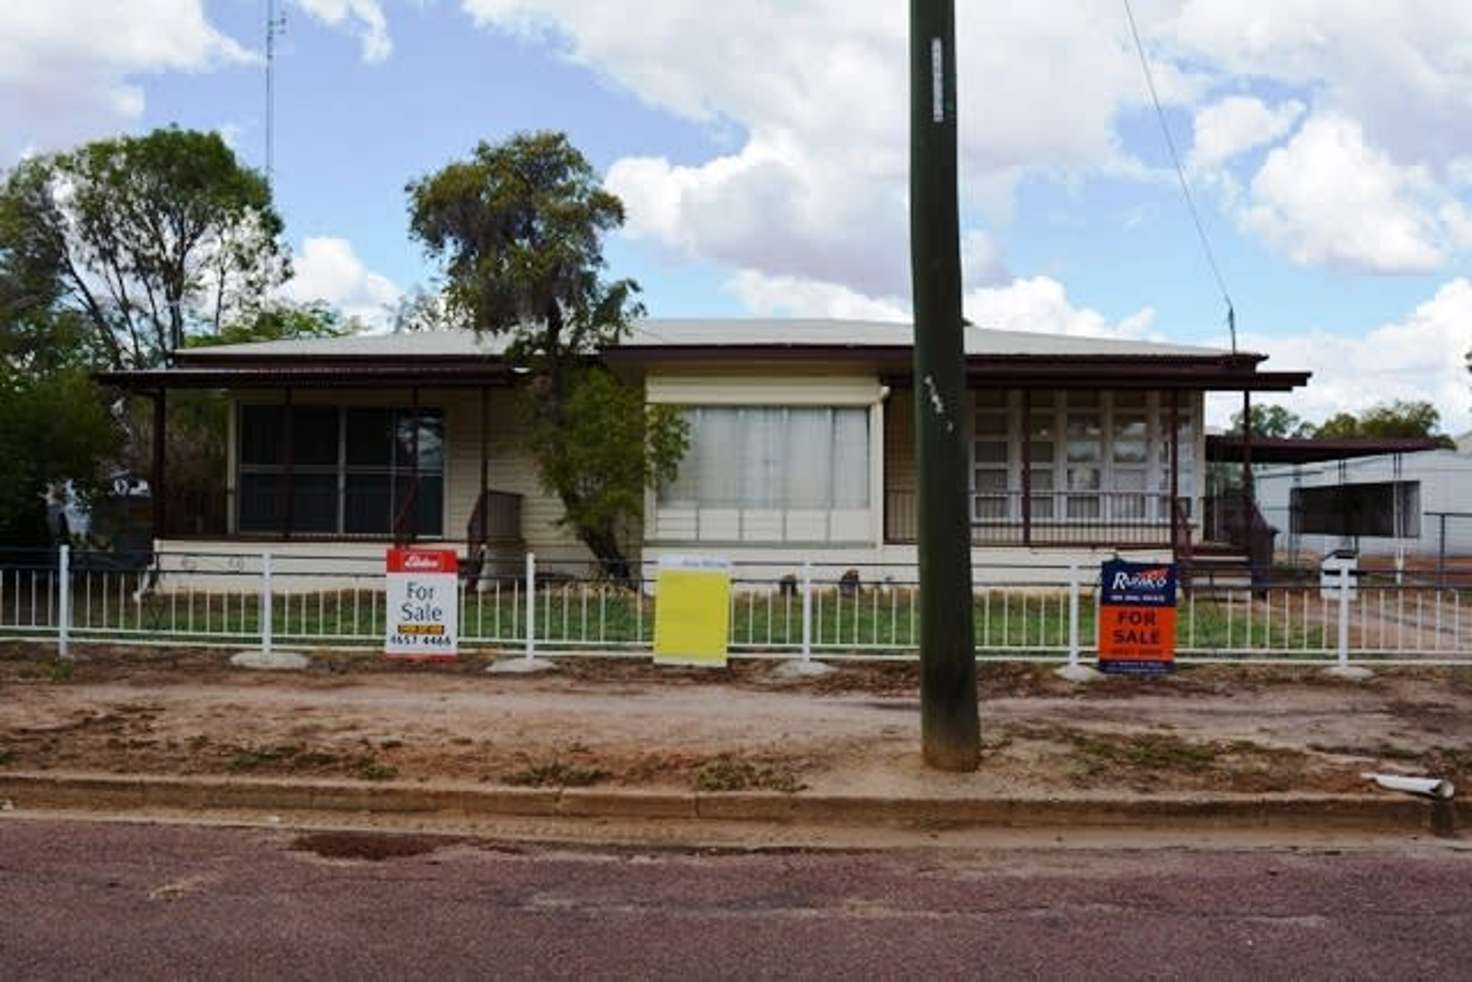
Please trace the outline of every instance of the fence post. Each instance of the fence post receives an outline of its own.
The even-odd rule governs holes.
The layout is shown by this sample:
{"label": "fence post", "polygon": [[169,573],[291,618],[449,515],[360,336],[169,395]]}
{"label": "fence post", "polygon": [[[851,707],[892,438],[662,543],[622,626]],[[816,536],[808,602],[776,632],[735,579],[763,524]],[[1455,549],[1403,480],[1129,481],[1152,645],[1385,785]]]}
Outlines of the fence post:
{"label": "fence post", "polygon": [[272,614],[272,554],[268,551],[262,553],[262,564],[260,610],[261,651],[268,659],[272,652],[273,635]]}
{"label": "fence post", "polygon": [[1070,669],[1077,670],[1079,663],[1080,646],[1079,631],[1079,592],[1080,588],[1077,563],[1071,563],[1069,567],[1069,665]]}
{"label": "fence post", "polygon": [[1339,589],[1338,634],[1337,644],[1338,650],[1338,664],[1341,669],[1346,669],[1348,665],[1349,627],[1349,603],[1350,571],[1347,565],[1342,565],[1339,570]]}
{"label": "fence post", "polygon": [[802,635],[801,656],[804,663],[811,659],[811,625],[812,599],[811,562],[805,561],[802,570]]}
{"label": "fence post", "polygon": [[1447,515],[1444,513],[1439,516],[1439,538],[1437,583],[1439,589],[1445,589],[1446,530]]}
{"label": "fence post", "polygon": [[529,662],[535,658],[535,554],[529,551],[526,556],[525,579],[525,618],[526,626],[525,649],[525,657]]}
{"label": "fence post", "polygon": [[58,548],[58,596],[57,655],[60,660],[70,660],[71,656],[69,648],[69,633],[71,617],[70,604],[70,565],[69,546],[63,542]]}

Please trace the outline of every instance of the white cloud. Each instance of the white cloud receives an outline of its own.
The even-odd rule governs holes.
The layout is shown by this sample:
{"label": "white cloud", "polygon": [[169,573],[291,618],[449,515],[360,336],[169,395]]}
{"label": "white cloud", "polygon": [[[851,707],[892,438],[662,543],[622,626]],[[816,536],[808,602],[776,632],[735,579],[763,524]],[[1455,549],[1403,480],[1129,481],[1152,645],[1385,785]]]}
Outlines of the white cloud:
{"label": "white cloud", "polygon": [[[606,80],[631,91],[648,104],[714,126],[738,126],[746,140],[736,151],[695,165],[678,166],[661,157],[618,160],[609,171],[608,184],[629,206],[629,234],[684,255],[766,274],[836,283],[868,296],[908,293],[908,57],[905,6],[886,0],[756,0],[740,4],[713,4],[699,0],[461,0],[465,10],[483,26],[543,39]],[[983,20],[964,4],[958,29],[958,61],[962,75],[961,153],[968,209],[1004,217],[1017,182],[1034,169],[1062,175],[1139,170],[1122,152],[1114,127],[1119,111],[1144,97],[1137,66],[1124,42],[1124,23],[1113,6],[1050,0],[1026,4],[987,5]],[[1167,64],[1161,72],[1166,99],[1178,101],[1196,92],[1193,78]],[[992,282],[1002,277],[999,255],[976,266]]]}
{"label": "white cloud", "polygon": [[966,293],[963,302],[966,315],[978,327],[1065,335],[1133,339],[1158,338],[1152,330],[1156,312],[1148,306],[1118,321],[1112,321],[1096,310],[1077,306],[1069,299],[1063,284],[1047,276],[1036,276],[1029,278],[1020,278],[1005,286],[975,288]]}
{"label": "white cloud", "polygon": [[1242,153],[1276,141],[1287,133],[1305,110],[1304,103],[1291,99],[1271,109],[1262,100],[1247,96],[1228,96],[1198,110],[1194,120],[1194,136],[1188,163],[1194,171],[1210,171]]}
{"label": "white cloud", "polygon": [[293,258],[294,276],[281,289],[282,296],[297,302],[323,301],[341,310],[346,316],[357,319],[372,329],[385,327],[389,320],[388,309],[403,296],[403,291],[385,276],[369,270],[346,239],[322,236],[305,238],[300,253]]}
{"label": "white cloud", "polygon": [[209,24],[201,0],[132,0],[128,3],[99,3],[88,0],[18,0],[0,5],[0,161],[11,158],[26,146],[49,151],[127,125],[142,115],[145,99],[138,77],[166,71],[200,72],[253,60],[253,54]]}
{"label": "white cloud", "polygon": [[332,28],[345,28],[359,38],[362,60],[372,63],[386,60],[392,52],[392,44],[383,10],[378,0],[294,0],[295,4],[307,13]]}
{"label": "white cloud", "polygon": [[[902,292],[908,86],[904,5],[884,0],[765,0],[723,5],[691,0],[461,0],[462,7],[480,24],[537,38],[656,108],[746,134],[744,146],[715,159],[677,167],[661,157],[625,161],[612,172],[615,189],[629,198],[632,234],[687,255],[766,273],[824,279],[868,294]],[[1472,4],[1425,0],[1373,3],[1366,0],[1147,0],[1136,5],[1152,65],[1166,105],[1193,109],[1196,133],[1192,163],[1224,193],[1220,204],[1234,214],[1241,206],[1239,177],[1221,169],[1249,150],[1275,146],[1306,116],[1360,126],[1349,149],[1383,170],[1380,189],[1355,186],[1339,168],[1340,187],[1379,207],[1371,234],[1390,236],[1380,247],[1357,241],[1331,248],[1319,208],[1279,172],[1264,174],[1253,220],[1242,226],[1303,262],[1388,272],[1423,270],[1449,261],[1456,239],[1436,200],[1469,187],[1466,121],[1472,100]],[[1144,88],[1119,5],[1109,0],[1042,0],[1011,4],[961,4],[958,13],[963,187],[969,214],[983,213],[992,228],[1008,219],[1016,186],[1031,176],[1070,182],[1102,174],[1140,181],[1161,178],[1125,150],[1119,119],[1144,105]],[[1255,93],[1291,92],[1271,106]]]}
{"label": "white cloud", "polygon": [[1472,59],[1467,56],[1472,34],[1472,4],[1442,0],[1233,0],[1185,0],[1162,30],[1180,56],[1203,60],[1221,75],[1266,79],[1313,92],[1317,108],[1339,112],[1360,122],[1373,145],[1394,148],[1399,162],[1421,161],[1437,167],[1468,151],[1465,124],[1472,93]]}
{"label": "white cloud", "polygon": [[[1472,345],[1472,281],[1462,276],[1448,282],[1404,318],[1377,327],[1360,336],[1317,330],[1287,336],[1243,336],[1243,348],[1270,354],[1269,369],[1310,369],[1314,376],[1306,387],[1283,397],[1262,395],[1264,401],[1281,403],[1316,423],[1338,412],[1361,412],[1372,405],[1396,399],[1432,401],[1443,414],[1443,429],[1455,434],[1472,427],[1472,380],[1464,360]],[[1212,415],[1218,425],[1239,408],[1215,399]]]}
{"label": "white cloud", "polygon": [[1359,271],[1393,273],[1433,272],[1447,260],[1447,247],[1459,237],[1437,214],[1436,206],[1445,196],[1422,166],[1398,166],[1384,153],[1366,144],[1360,124],[1339,114],[1322,113],[1312,116],[1286,146],[1272,150],[1251,183],[1249,199],[1241,216],[1242,223],[1300,264],[1337,266]]}
{"label": "white cloud", "polygon": [[[1062,283],[1045,276],[1016,279],[1004,285],[975,287],[963,295],[964,314],[978,327],[1015,331],[1129,339],[1153,338],[1154,310],[1148,307],[1115,322],[1098,311],[1072,303]],[[765,316],[814,317],[908,322],[912,315],[908,301],[896,296],[870,297],[839,284],[786,276],[768,276],[752,270],[742,270],[727,285],[751,312]]]}
{"label": "white cloud", "polygon": [[753,270],[742,270],[726,284],[752,314],[769,317],[810,317],[903,322],[910,319],[908,305],[896,298],[877,298],[866,296],[840,284],[804,279],[792,276],[769,276]]}

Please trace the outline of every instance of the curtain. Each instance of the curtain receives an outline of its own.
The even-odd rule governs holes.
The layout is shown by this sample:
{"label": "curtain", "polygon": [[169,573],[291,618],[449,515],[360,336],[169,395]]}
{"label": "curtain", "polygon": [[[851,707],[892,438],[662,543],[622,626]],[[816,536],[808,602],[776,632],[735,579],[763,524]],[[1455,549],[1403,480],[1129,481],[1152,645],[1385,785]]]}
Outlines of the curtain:
{"label": "curtain", "polygon": [[687,410],[685,416],[691,427],[691,448],[679,466],[676,479],[659,490],[659,500],[666,505],[759,509],[778,508],[812,510],[869,508],[869,412],[866,408],[796,407],[700,407]]}

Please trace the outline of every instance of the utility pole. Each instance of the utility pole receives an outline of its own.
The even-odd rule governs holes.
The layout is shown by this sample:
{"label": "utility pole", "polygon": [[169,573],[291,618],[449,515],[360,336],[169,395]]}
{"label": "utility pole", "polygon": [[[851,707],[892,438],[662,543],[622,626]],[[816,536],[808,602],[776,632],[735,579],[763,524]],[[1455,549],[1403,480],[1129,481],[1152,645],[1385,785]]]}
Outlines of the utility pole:
{"label": "utility pole", "polygon": [[915,329],[914,374],[920,599],[921,712],[923,756],[929,766],[950,771],[974,771],[979,761],[979,735],[965,441],[965,366],[958,208],[955,28],[954,0],[910,0],[911,110],[911,242]]}

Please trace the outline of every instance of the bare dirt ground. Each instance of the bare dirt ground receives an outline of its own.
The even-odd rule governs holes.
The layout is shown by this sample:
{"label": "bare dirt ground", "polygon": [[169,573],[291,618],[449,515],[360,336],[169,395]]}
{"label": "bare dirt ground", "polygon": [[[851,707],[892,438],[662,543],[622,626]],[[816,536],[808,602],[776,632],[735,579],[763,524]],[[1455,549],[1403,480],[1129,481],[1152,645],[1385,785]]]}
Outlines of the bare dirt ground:
{"label": "bare dirt ground", "polygon": [[1156,680],[1114,678],[1080,688],[1053,677],[1050,666],[982,665],[983,764],[975,775],[938,775],[919,763],[918,674],[914,664],[852,664],[829,676],[793,682],[774,674],[775,663],[742,661],[722,670],[659,669],[642,660],[563,658],[558,673],[536,676],[486,675],[489,656],[471,655],[450,666],[388,664],[371,656],[319,653],[306,673],[269,674],[232,670],[221,650],[88,649],[71,669],[57,668],[49,648],[0,644],[0,769],[348,778],[534,785],[882,794],[963,795],[1220,792],[1360,792],[1367,769],[1439,774],[1463,784],[1472,777],[1472,671],[1389,668],[1363,685],[1331,681],[1312,669],[1196,667]]}

